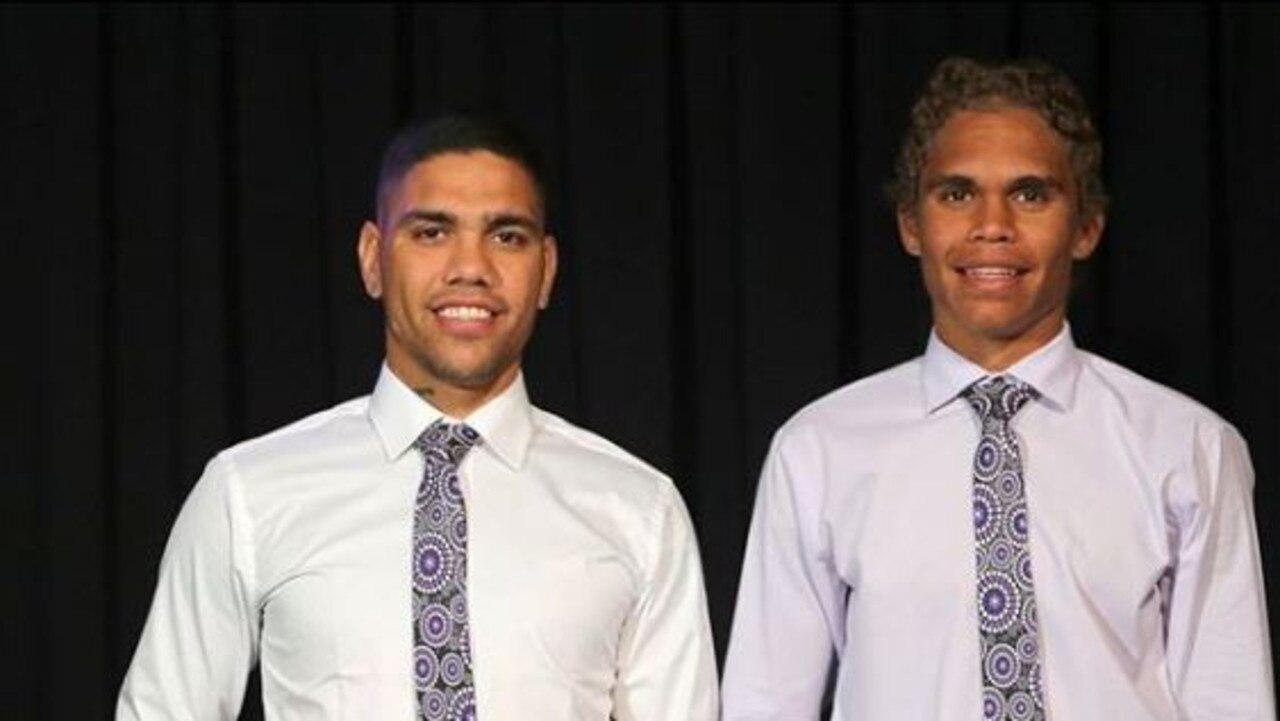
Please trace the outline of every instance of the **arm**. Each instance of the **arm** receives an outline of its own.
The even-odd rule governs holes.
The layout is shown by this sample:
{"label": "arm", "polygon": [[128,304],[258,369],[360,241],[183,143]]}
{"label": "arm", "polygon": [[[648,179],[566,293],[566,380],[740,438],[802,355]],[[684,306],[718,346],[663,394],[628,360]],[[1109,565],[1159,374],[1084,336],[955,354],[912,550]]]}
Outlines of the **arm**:
{"label": "arm", "polygon": [[715,659],[696,540],[686,509],[671,484],[663,484],[661,511],[656,536],[657,543],[646,585],[623,633],[618,656],[618,677],[614,692],[614,717],[619,721],[714,721],[717,712]]}
{"label": "arm", "polygon": [[1235,430],[1225,426],[1198,440],[1186,496],[1174,503],[1170,511],[1179,529],[1176,548],[1177,558],[1168,608],[1167,644],[1172,684],[1188,720],[1195,721],[1235,719],[1275,719],[1274,696],[1264,593],[1252,502],[1253,474],[1246,446]]}
{"label": "arm", "polygon": [[140,719],[235,719],[242,703],[247,676],[255,660],[258,633],[257,618],[250,603],[247,578],[236,558],[247,558],[239,498],[234,492],[227,463],[216,458],[192,491],[175,522],[160,567],[157,587],[150,613],[121,691],[116,712],[117,721]]}
{"label": "arm", "polygon": [[[725,669],[722,694],[725,721],[774,721],[817,718],[834,646],[841,644],[845,587],[821,553],[821,495],[814,472],[803,472],[787,460],[783,441],[775,440],[762,472],[747,545]],[[806,482],[812,484],[803,489],[797,485]]]}

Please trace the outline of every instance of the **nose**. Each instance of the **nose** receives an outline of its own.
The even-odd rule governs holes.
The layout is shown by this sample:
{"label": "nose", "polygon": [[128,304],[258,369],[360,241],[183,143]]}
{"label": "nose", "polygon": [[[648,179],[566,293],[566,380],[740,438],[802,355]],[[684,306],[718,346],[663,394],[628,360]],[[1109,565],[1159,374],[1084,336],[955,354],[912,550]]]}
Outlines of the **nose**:
{"label": "nose", "polygon": [[485,237],[477,233],[461,234],[451,246],[445,267],[444,280],[448,285],[473,285],[488,288],[493,286],[496,276],[495,269]]}
{"label": "nose", "polygon": [[987,197],[980,203],[975,211],[974,223],[970,236],[970,240],[988,242],[1010,242],[1014,240],[1014,234],[1013,213],[1006,198],[1002,197]]}

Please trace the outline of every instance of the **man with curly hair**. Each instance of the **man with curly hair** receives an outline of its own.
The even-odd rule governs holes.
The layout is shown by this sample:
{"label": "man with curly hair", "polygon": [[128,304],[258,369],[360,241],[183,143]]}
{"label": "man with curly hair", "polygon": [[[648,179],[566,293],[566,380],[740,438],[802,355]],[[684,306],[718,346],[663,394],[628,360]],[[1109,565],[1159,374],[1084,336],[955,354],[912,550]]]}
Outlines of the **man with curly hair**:
{"label": "man with curly hair", "polygon": [[939,65],[913,109],[889,194],[895,206],[901,243],[918,261],[931,304],[933,331],[922,356],[837,390],[799,412],[778,431],[762,473],[723,681],[724,719],[816,719],[834,667],[833,718],[845,721],[969,719],[1111,719],[1163,721],[1275,718],[1266,611],[1251,496],[1254,477],[1245,443],[1232,426],[1195,401],[1075,346],[1066,314],[1073,263],[1091,256],[1102,236],[1106,198],[1100,174],[1101,145],[1081,94],[1065,76],[1043,63],[1023,61],[992,66],[954,57]]}

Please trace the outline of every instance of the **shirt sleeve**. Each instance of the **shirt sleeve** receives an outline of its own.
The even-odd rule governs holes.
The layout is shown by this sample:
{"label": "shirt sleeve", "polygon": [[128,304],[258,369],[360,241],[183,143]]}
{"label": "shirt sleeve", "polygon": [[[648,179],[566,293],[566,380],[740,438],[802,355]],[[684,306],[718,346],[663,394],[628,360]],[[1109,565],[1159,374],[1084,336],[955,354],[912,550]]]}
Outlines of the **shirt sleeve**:
{"label": "shirt sleeve", "polygon": [[1253,472],[1245,443],[1230,426],[1221,426],[1198,442],[1185,497],[1175,500],[1170,511],[1179,530],[1175,543],[1176,562],[1167,610],[1167,648],[1173,687],[1188,721],[1275,719],[1274,691],[1263,584],[1252,502]]}
{"label": "shirt sleeve", "polygon": [[248,674],[255,662],[258,629],[250,598],[251,565],[244,561],[244,518],[227,460],[215,459],[190,493],[175,522],[161,562],[155,595],[145,627],[121,690],[116,713],[117,721],[156,719],[234,719],[239,714]]}
{"label": "shirt sleeve", "polygon": [[814,461],[799,447],[793,463],[788,459],[787,444],[779,438],[774,441],[762,473],[748,539],[723,679],[722,700],[725,721],[774,721],[817,718],[834,649],[842,644],[845,585],[832,568],[828,553],[822,552],[821,485],[813,471],[801,470]]}
{"label": "shirt sleeve", "polygon": [[655,549],[644,589],[627,622],[619,647],[617,679],[613,695],[614,717],[619,721],[669,721],[675,719],[694,721],[714,721],[717,714],[717,674],[704,588],[695,535],[684,505],[674,487],[665,482],[663,488]]}

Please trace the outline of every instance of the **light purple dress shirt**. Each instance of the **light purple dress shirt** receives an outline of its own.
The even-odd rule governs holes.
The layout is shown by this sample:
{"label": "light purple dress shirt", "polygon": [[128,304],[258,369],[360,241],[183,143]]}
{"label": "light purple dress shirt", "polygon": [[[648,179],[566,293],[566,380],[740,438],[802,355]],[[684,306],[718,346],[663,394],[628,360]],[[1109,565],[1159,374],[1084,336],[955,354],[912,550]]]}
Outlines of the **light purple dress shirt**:
{"label": "light purple dress shirt", "polygon": [[[1075,346],[1066,326],[1055,340],[1007,370],[1041,392],[1012,422],[1022,448],[1048,719],[1062,720],[1211,721],[1276,718],[1263,586],[1251,498],[1253,475],[1245,443],[1231,426],[1198,403]],[[833,655],[837,664],[833,719],[840,721],[975,721],[982,718],[970,467],[979,432],[977,419],[957,393],[987,373],[949,349],[934,335],[923,356],[845,387],[806,407],[778,431],[762,473],[723,680],[722,701],[726,721],[816,719]]]}

